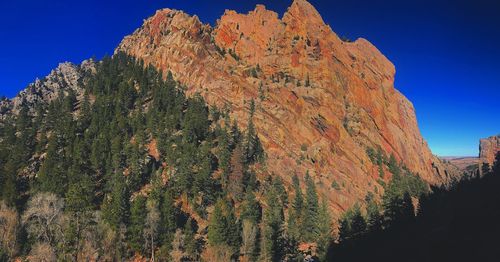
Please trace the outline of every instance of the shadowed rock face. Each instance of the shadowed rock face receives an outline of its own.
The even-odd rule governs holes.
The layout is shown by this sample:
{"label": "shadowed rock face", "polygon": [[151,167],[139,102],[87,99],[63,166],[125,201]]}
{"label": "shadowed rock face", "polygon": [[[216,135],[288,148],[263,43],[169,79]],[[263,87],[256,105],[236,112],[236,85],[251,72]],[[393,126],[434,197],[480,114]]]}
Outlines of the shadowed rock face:
{"label": "shadowed rock face", "polygon": [[480,142],[480,153],[479,158],[480,158],[479,162],[482,163],[487,163],[491,166],[494,164],[496,155],[500,150],[500,135],[495,135],[497,136],[492,136],[488,138],[481,139]]}
{"label": "shadowed rock face", "polygon": [[[445,184],[453,174],[445,171],[445,167],[437,157],[433,156],[419,131],[413,106],[394,86],[395,69],[392,63],[364,38],[349,43],[342,41],[323,20],[314,7],[305,0],[295,0],[281,19],[273,12],[260,5],[246,15],[227,10],[214,27],[201,23],[196,16],[190,16],[180,11],[168,9],[160,10],[131,35],[126,37],[117,49],[139,58],[165,72],[171,71],[175,78],[188,87],[188,95],[198,92],[211,104],[230,108],[231,116],[245,129],[248,117],[248,106],[251,99],[256,100],[255,124],[268,156],[267,169],[290,183],[292,175],[296,172],[302,178],[308,169],[318,184],[318,191],[329,199],[332,207],[339,212],[362,198],[370,191],[384,191],[378,182],[378,166],[372,164],[366,153],[366,149],[381,147],[388,156],[392,154],[411,170],[431,184]],[[345,186],[336,192],[330,185],[334,181]]]}

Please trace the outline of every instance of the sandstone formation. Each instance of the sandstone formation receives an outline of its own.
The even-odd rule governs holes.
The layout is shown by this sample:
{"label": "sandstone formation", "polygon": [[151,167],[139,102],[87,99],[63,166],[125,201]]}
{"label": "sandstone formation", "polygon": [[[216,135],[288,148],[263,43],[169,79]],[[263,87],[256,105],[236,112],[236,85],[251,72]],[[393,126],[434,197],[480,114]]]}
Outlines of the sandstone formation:
{"label": "sandstone formation", "polygon": [[[255,100],[257,107],[254,118],[257,130],[267,153],[267,171],[281,177],[289,183],[293,174],[297,173],[302,179],[307,169],[317,182],[319,192],[329,200],[334,210],[340,211],[360,200],[370,191],[382,192],[377,166],[372,164],[366,152],[368,148],[381,148],[387,156],[392,154],[407,167],[431,184],[446,184],[455,173],[447,172],[445,164],[431,153],[419,130],[413,105],[394,86],[395,67],[376,47],[363,38],[349,43],[341,40],[323,20],[315,8],[305,0],[295,0],[282,17],[260,5],[246,15],[227,10],[214,27],[201,23],[197,16],[191,16],[181,11],[168,9],[159,10],[131,35],[126,37],[116,49],[141,59],[148,65],[152,65],[165,73],[171,71],[174,77],[186,86],[188,94],[199,93],[211,104],[228,109],[235,120],[245,129],[249,113],[248,106],[251,99]],[[331,186],[334,181],[343,187],[335,191]]]}
{"label": "sandstone formation", "polygon": [[480,150],[479,158],[479,162],[482,163],[487,163],[491,166],[494,164],[496,155],[500,150],[500,135],[495,135],[497,136],[492,136],[488,138],[481,139],[480,141],[479,152]]}
{"label": "sandstone formation", "polygon": [[[214,27],[202,23],[198,18],[177,10],[166,9],[160,10],[131,35],[126,37],[116,49],[136,57],[166,73],[170,71],[186,88],[188,95],[199,93],[211,104],[228,111],[243,129],[247,126],[250,100],[255,100],[254,123],[267,155],[267,161],[262,173],[278,175],[289,185],[294,172],[303,180],[307,170],[316,181],[319,193],[328,200],[333,210],[338,213],[364,198],[368,192],[383,194],[382,180],[389,180],[391,175],[384,166],[385,178],[379,178],[379,167],[371,162],[366,150],[380,148],[387,157],[392,154],[400,163],[432,185],[446,184],[459,173],[456,168],[442,161],[432,154],[419,131],[413,105],[394,86],[395,68],[390,61],[365,39],[348,42],[341,40],[323,20],[315,8],[305,0],[295,0],[282,17],[260,5],[246,15],[227,10]],[[63,63],[42,80],[37,80],[13,99],[0,100],[0,120],[9,114],[17,114],[24,104],[33,115],[38,104],[46,105],[60,94],[73,90],[80,99],[83,94],[82,80],[94,71],[95,65],[91,59],[79,65]]]}

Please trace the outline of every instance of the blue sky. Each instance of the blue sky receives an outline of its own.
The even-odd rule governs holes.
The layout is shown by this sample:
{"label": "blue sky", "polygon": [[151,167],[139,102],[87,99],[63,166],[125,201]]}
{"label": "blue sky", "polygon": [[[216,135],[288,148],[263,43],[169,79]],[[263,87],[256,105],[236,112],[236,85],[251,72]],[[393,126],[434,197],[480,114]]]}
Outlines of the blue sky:
{"label": "blue sky", "polygon": [[[363,37],[375,44],[397,67],[396,87],[414,103],[421,132],[435,154],[446,156],[478,155],[478,139],[500,133],[500,14],[500,2],[495,0],[382,0],[378,1],[360,0],[341,1],[333,0],[310,0],[333,30],[352,39]],[[243,1],[225,0],[198,1],[194,0],[96,0],[78,1],[56,0],[37,1],[33,0],[0,1],[0,95],[12,97],[37,77],[43,77],[60,62],[69,61],[77,63],[92,56],[99,58],[106,54],[111,54],[122,38],[133,31],[142,24],[143,19],[153,14],[156,9],[167,7],[185,10],[189,13],[198,15],[202,21],[213,24],[225,9],[234,9],[240,12],[251,11],[258,2],[282,14],[290,4],[292,0],[247,0]]]}

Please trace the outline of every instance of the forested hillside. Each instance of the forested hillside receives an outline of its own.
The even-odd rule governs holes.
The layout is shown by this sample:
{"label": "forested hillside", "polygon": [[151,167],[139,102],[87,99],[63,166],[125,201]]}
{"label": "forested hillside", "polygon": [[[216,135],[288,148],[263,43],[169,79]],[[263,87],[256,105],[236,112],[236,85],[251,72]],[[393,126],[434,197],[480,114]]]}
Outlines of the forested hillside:
{"label": "forested hillside", "polygon": [[[387,169],[391,178],[387,184],[381,179],[384,192],[368,192],[365,199],[346,211],[340,218],[331,216],[325,197],[317,193],[317,184],[308,172],[291,174],[292,184],[288,186],[267,168],[266,155],[253,124],[255,101],[247,102],[248,117],[246,130],[240,130],[225,108],[208,107],[201,95],[185,96],[184,88],[169,74],[164,77],[157,71],[122,52],[96,63],[95,70],[86,72],[79,81],[83,94],[78,95],[71,89],[61,89],[57,97],[47,104],[38,103],[33,111],[24,103],[18,114],[10,114],[0,124],[0,261],[7,261],[17,258],[25,258],[31,261],[125,261],[154,259],[160,261],[358,261],[369,259],[389,261],[442,261],[480,258],[485,261],[497,255],[494,248],[500,199],[498,194],[500,153],[492,170],[485,164],[477,176],[458,181],[448,188],[429,187],[424,181],[395,159],[394,155],[387,157],[381,149],[368,148],[366,153],[382,179]],[[343,186],[334,181],[330,186],[333,192],[339,191]],[[306,177],[302,186],[299,175]]]}
{"label": "forested hillside", "polygon": [[[255,107],[253,101],[248,102],[249,117],[247,130],[240,131],[223,110],[207,106],[200,96],[186,97],[181,86],[169,74],[164,81],[158,72],[136,60],[120,53],[97,64],[95,73],[87,75],[81,82],[86,92],[80,101],[72,91],[63,91],[47,107],[39,106],[34,114],[29,114],[26,106],[16,115],[12,115],[1,124],[0,171],[1,205],[0,210],[1,256],[4,261],[20,256],[32,259],[61,260],[103,260],[108,261],[138,258],[155,258],[162,261],[200,260],[202,254],[206,261],[223,261],[239,257],[243,260],[277,260],[298,255],[297,244],[299,240],[320,242],[324,251],[331,238],[331,220],[325,205],[320,205],[314,183],[307,175],[307,191],[304,198],[296,178],[296,200],[289,204],[287,191],[279,177],[266,175],[258,181],[256,173],[265,174],[265,155],[253,127],[252,118]],[[295,221],[287,226],[294,236],[287,234],[284,211],[290,204]]]}

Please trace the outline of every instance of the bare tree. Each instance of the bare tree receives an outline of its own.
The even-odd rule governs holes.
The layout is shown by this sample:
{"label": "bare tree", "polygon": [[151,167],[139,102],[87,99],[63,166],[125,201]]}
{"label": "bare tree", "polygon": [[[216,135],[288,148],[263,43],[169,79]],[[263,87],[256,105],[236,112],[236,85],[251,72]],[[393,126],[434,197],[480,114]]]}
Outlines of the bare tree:
{"label": "bare tree", "polygon": [[34,196],[28,201],[27,208],[22,217],[22,223],[25,227],[29,237],[38,241],[45,243],[55,244],[56,243],[63,239],[63,225],[64,221],[63,216],[64,201],[52,193],[39,193]]}
{"label": "bare tree", "polygon": [[252,259],[255,254],[257,243],[256,243],[258,231],[257,225],[251,221],[247,220],[244,220],[243,223],[242,240],[241,253],[244,257],[246,262],[247,261],[252,261]]}
{"label": "bare tree", "polygon": [[234,251],[232,248],[226,245],[221,245],[213,246],[209,245],[207,249],[203,252],[201,261],[205,261],[208,262],[213,261],[224,262],[228,262],[233,261],[232,258]]}
{"label": "bare tree", "polygon": [[156,201],[152,200],[153,201],[148,201],[147,205],[147,209],[148,213],[146,219],[146,225],[144,229],[145,242],[147,246],[149,246],[151,250],[151,261],[155,261],[155,257],[154,256],[156,236],[158,232],[158,228],[160,217],[159,209],[158,208],[158,204]]}
{"label": "bare tree", "polygon": [[184,250],[184,236],[181,229],[177,229],[175,233],[174,238],[172,242],[172,250],[170,254],[172,261],[178,262],[183,261],[184,257],[186,257],[186,254]]}
{"label": "bare tree", "polygon": [[29,254],[29,259],[27,259],[31,262],[55,262],[56,260],[56,254],[52,246],[47,243],[43,243],[39,242],[34,244]]}
{"label": "bare tree", "polygon": [[4,202],[0,202],[0,247],[7,251],[8,256],[12,258],[17,254],[18,249],[18,245],[17,241],[19,230],[19,217],[17,212],[15,208],[11,208],[7,206]]}
{"label": "bare tree", "polygon": [[244,171],[243,154],[243,150],[239,144],[234,150],[230,161],[231,167],[231,171],[229,175],[228,188],[229,191],[233,196],[236,200],[241,200],[243,195],[243,185]]}

